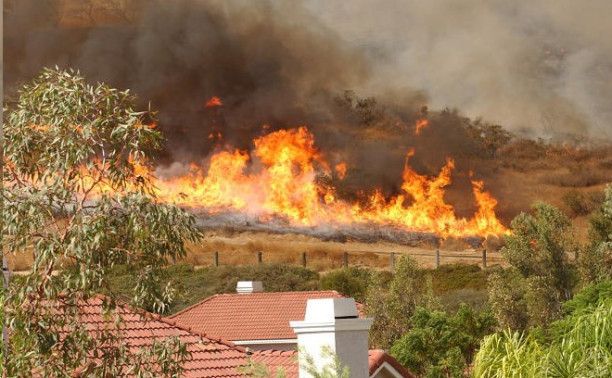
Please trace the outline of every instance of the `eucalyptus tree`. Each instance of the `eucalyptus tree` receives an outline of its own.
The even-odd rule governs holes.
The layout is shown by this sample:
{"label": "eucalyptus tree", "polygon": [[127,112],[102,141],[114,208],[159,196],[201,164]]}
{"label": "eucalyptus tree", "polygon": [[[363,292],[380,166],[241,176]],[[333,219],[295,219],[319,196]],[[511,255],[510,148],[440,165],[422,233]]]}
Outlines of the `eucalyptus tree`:
{"label": "eucalyptus tree", "polygon": [[[174,340],[160,340],[158,345],[141,352],[130,352],[117,331],[123,320],[107,277],[108,271],[118,264],[126,265],[133,274],[132,305],[163,313],[175,294],[175,286],[163,274],[168,261],[185,255],[184,242],[198,240],[201,236],[193,217],[177,207],[158,202],[149,170],[153,153],[161,148],[162,134],[154,128],[154,112],[134,110],[133,98],[128,91],[121,91],[100,83],[92,85],[76,72],[57,69],[46,69],[20,92],[18,99],[5,110],[3,173],[3,254],[33,254],[32,268],[6,291],[5,320],[10,335],[5,352],[6,376],[28,376],[35,372],[44,376],[68,376],[78,370],[85,376],[114,376],[128,371],[141,376],[149,374],[179,375],[185,348]],[[103,312],[110,325],[93,336],[80,322],[79,305],[103,293]]]}
{"label": "eucalyptus tree", "polygon": [[597,211],[592,214],[589,220],[589,241],[581,250],[578,262],[582,280],[586,284],[604,281],[612,278],[612,184],[607,184],[605,191],[605,198],[604,202]]}
{"label": "eucalyptus tree", "polygon": [[577,250],[571,222],[559,209],[544,203],[535,203],[533,214],[520,213],[511,223],[512,235],[506,237],[506,246],[501,249],[501,254],[511,266],[503,272],[492,274],[489,281],[489,296],[492,307],[501,326],[516,329],[545,325],[559,317],[562,302],[571,298],[572,291],[577,281],[576,267],[567,255]]}

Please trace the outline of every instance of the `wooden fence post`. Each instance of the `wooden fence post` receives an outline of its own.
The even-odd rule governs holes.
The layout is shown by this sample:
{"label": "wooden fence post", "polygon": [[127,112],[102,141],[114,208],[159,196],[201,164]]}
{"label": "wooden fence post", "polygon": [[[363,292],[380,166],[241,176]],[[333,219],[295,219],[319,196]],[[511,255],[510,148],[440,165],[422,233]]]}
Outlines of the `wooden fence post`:
{"label": "wooden fence post", "polygon": [[307,261],[306,252],[302,252],[302,267],[306,268]]}
{"label": "wooden fence post", "polygon": [[390,257],[391,273],[393,274],[395,270],[395,252],[391,252]]}
{"label": "wooden fence post", "polygon": [[216,251],[214,253],[214,266],[217,267],[219,266],[219,253],[220,252]]}
{"label": "wooden fence post", "polygon": [[263,260],[262,256],[263,254],[260,250],[258,253],[258,264],[262,264]]}
{"label": "wooden fence post", "polygon": [[440,264],[440,253],[439,249],[436,249],[435,254],[435,265],[436,269],[439,268]]}
{"label": "wooden fence post", "polygon": [[483,249],[482,254],[482,267],[483,269],[487,268],[487,253],[486,249]]}
{"label": "wooden fence post", "polygon": [[346,250],[343,255],[343,264],[344,268],[348,268],[348,253]]}

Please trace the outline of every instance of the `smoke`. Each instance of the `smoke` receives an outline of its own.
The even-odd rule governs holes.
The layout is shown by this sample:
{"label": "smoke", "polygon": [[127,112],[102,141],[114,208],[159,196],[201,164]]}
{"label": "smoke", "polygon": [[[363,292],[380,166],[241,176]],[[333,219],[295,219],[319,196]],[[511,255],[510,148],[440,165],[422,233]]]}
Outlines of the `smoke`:
{"label": "smoke", "polygon": [[593,137],[612,138],[612,63],[612,25],[607,18],[612,11],[612,3],[604,0],[536,0],[507,1],[503,0],[434,0],[430,1],[394,0],[382,3],[364,0],[345,2],[331,2],[323,0],[310,0],[309,5],[350,44],[364,50],[374,63],[372,84],[382,93],[393,87],[409,87],[423,90],[429,98],[431,108],[457,108],[470,117],[477,117],[538,136],[572,133]]}
{"label": "smoke", "polygon": [[[129,88],[140,97],[140,107],[149,105],[158,112],[159,125],[169,142],[158,173],[164,177],[187,172],[189,161],[204,162],[216,143],[207,137],[216,128],[222,132],[224,143],[241,148],[252,148],[252,140],[263,133],[262,125],[269,125],[268,131],[307,124],[329,163],[348,162],[348,174],[343,186],[352,192],[382,187],[384,194],[398,193],[406,151],[415,148],[410,163],[419,173],[437,174],[449,155],[457,161],[455,181],[463,193],[471,191],[467,171],[473,168],[481,179],[484,167],[474,167],[470,155],[477,147],[461,125],[461,115],[438,109],[459,109],[460,113],[534,136],[556,136],[568,133],[591,137],[612,139],[612,26],[605,17],[612,12],[612,3],[603,0],[557,1],[452,0],[324,1],[171,0],[91,1],[95,4],[136,4],[129,17],[118,17],[119,23],[93,22],[67,4],[85,4],[89,1],[63,0],[16,0],[5,2],[4,43],[4,90],[11,97],[22,82],[31,80],[44,66],[74,67],[92,81],[103,81],[120,88]],[[412,127],[423,105],[429,105],[431,127],[416,137]],[[203,105],[213,96],[220,97],[224,105],[213,110]],[[355,89],[357,94],[343,94],[346,89]]]}
{"label": "smoke", "polygon": [[[208,154],[214,143],[207,138],[214,123],[218,123],[228,144],[243,148],[250,148],[253,137],[259,135],[264,124],[271,125],[271,129],[306,124],[314,127],[329,119],[334,96],[368,78],[370,68],[360,52],[346,48],[338,37],[299,4],[270,1],[208,1],[186,0],[142,2],[139,16],[133,22],[87,27],[67,27],[72,18],[66,1],[20,0],[16,8],[7,13],[5,46],[8,60],[5,73],[10,86],[17,87],[20,82],[31,79],[45,66],[72,67],[78,69],[91,81],[102,81],[121,88],[129,88],[140,97],[142,106],[150,102],[152,108],[159,111],[159,124],[168,139],[168,149],[172,159],[187,159]],[[213,96],[219,96],[225,105],[215,110],[205,108],[204,103]]]}

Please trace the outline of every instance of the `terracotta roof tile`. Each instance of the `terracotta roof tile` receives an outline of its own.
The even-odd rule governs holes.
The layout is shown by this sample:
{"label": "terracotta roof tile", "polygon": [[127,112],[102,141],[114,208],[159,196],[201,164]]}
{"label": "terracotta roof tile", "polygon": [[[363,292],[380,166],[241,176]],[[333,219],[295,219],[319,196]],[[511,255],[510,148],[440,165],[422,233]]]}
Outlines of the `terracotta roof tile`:
{"label": "terracotta roof tile", "polygon": [[388,354],[383,350],[369,350],[368,355],[369,374],[371,375],[377,371],[376,370],[386,362],[392,366],[402,377],[409,378],[413,378],[414,376],[410,374],[408,370],[395,359],[395,358]]}
{"label": "terracotta roof tile", "polygon": [[255,351],[251,357],[256,362],[267,365],[272,376],[275,377],[279,367],[284,372],[286,377],[297,377],[299,373],[297,355],[297,351],[261,350],[259,351]]}
{"label": "terracotta roof tile", "polygon": [[271,292],[240,294],[219,294],[208,298],[171,316],[170,319],[177,320],[195,329],[213,333],[224,337],[230,340],[258,340],[293,339],[297,338],[288,322],[304,319],[307,299],[330,298],[346,297],[337,291],[310,291],[308,292]]}
{"label": "terracotta roof tile", "polygon": [[[235,345],[231,342],[214,337],[201,332],[192,331],[178,322],[165,319],[140,309],[133,309],[126,305],[119,304],[118,312],[122,313],[124,321],[118,329],[123,342],[129,345],[134,352],[140,348],[150,346],[156,341],[175,336],[180,338],[181,342],[187,345],[187,349],[190,353],[183,365],[185,377],[203,378],[210,377],[244,377],[236,368],[247,365],[247,354],[244,348]],[[96,297],[88,300],[79,305],[79,313],[85,315],[80,318],[95,338],[95,331],[103,328],[110,329],[113,320],[104,317],[102,309],[102,297]]]}

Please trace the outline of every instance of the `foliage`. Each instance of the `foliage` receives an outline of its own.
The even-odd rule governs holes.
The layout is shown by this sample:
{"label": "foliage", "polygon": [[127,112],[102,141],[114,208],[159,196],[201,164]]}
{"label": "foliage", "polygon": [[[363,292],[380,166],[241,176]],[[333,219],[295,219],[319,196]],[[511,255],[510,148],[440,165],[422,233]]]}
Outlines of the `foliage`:
{"label": "foliage", "polygon": [[562,201],[567,209],[570,216],[575,217],[581,215],[587,215],[600,205],[600,203],[598,203],[597,192],[592,192],[589,194],[573,189],[564,194],[562,197]]}
{"label": "foliage", "polygon": [[[326,361],[325,365],[319,366],[315,363],[315,358],[302,349],[298,350],[299,356],[299,361],[300,369],[304,370],[311,378],[349,378],[350,374],[349,366],[343,366],[339,358],[328,345],[321,348],[319,360]],[[282,367],[278,367],[274,372],[270,371],[270,367],[263,363],[255,361],[249,357],[247,365],[238,369],[241,373],[251,377],[268,378],[272,377],[277,378],[284,378],[286,375]]]}
{"label": "foliage", "polygon": [[287,377],[282,367],[277,367],[276,372],[271,372],[269,367],[265,364],[261,362],[257,362],[250,358],[247,358],[248,365],[237,368],[240,372],[246,376],[257,378],[266,378],[270,377],[281,378]]}
{"label": "foliage", "polygon": [[323,360],[328,361],[327,363],[319,367],[315,362],[315,358],[303,350],[298,351],[300,358],[300,368],[302,369],[313,378],[350,378],[349,366],[343,366],[339,358],[329,346],[323,346],[319,357]]}
{"label": "foliage", "polygon": [[494,334],[485,337],[475,358],[472,376],[477,377],[497,378],[516,377],[533,377],[542,376],[543,368],[541,361],[543,354],[539,345],[530,335],[517,332],[504,331],[502,334]]}
{"label": "foliage", "polygon": [[612,279],[587,286],[580,291],[570,300],[563,304],[563,308],[566,313],[578,314],[595,306],[606,298],[612,298]]}
{"label": "foliage", "polygon": [[[9,376],[28,376],[35,369],[45,376],[65,376],[80,368],[94,376],[119,374],[123,366],[149,366],[147,360],[172,375],[180,374],[180,359],[175,358],[182,348],[176,343],[165,343],[145,353],[128,353],[116,331],[123,320],[116,308],[116,295],[110,287],[108,271],[118,264],[126,264],[133,276],[131,288],[131,304],[164,313],[175,294],[175,287],[167,279],[164,268],[169,260],[185,256],[184,241],[197,241],[201,235],[196,227],[194,218],[176,207],[158,203],[146,172],[150,156],[161,145],[161,133],[144,124],[152,121],[151,111],[134,111],[129,91],[120,91],[103,84],[90,85],[75,72],[45,69],[33,83],[23,88],[16,104],[10,109],[4,124],[3,219],[4,253],[34,253],[33,267],[17,285],[10,285],[7,300],[6,321],[11,331],[6,368]],[[94,339],[80,321],[79,305],[101,291],[107,295],[103,305],[104,315],[114,319],[115,326],[100,332]]]}
{"label": "foliage", "polygon": [[502,328],[517,329],[524,329],[528,326],[529,316],[526,304],[525,295],[526,289],[525,280],[516,268],[511,268],[494,273],[489,278],[489,300],[493,311],[498,322]]}
{"label": "foliage", "polygon": [[345,90],[342,96],[338,96],[334,98],[334,102],[339,108],[343,110],[351,123],[355,123],[367,126],[373,125],[374,123],[382,121],[385,117],[384,110],[382,106],[378,104],[377,100],[373,97],[360,98],[353,90]]}
{"label": "foliage", "polygon": [[605,190],[605,200],[597,212],[590,217],[589,238],[589,242],[580,252],[578,261],[578,265],[582,280],[585,284],[603,281],[612,278],[612,185],[608,185]]}
{"label": "foliage", "polygon": [[[195,269],[193,265],[183,264],[178,264],[167,268],[167,274],[175,279],[180,285],[181,289],[168,308],[168,313],[173,313],[198,302],[205,298],[218,293],[236,293],[236,285],[239,280],[257,280],[262,281],[265,291],[275,292],[284,291],[300,291],[319,290],[318,273],[305,268],[282,264],[264,264],[252,266],[230,266],[208,267]],[[129,297],[131,284],[131,275],[124,265],[111,270],[109,279],[112,288],[124,298]]]}
{"label": "foliage", "polygon": [[361,269],[352,267],[350,268],[346,268],[334,270],[321,277],[320,284],[322,290],[335,290],[350,297],[362,302],[365,300],[368,284],[372,271],[368,269]]}
{"label": "foliage", "polygon": [[512,138],[512,134],[505,130],[502,126],[496,125],[482,124],[479,122],[475,122],[465,126],[471,138],[478,142],[487,157],[492,157],[496,156],[499,150],[510,142]]}
{"label": "foliage", "polygon": [[417,262],[408,256],[402,256],[396,266],[395,273],[390,281],[382,273],[375,273],[371,279],[367,294],[365,308],[367,315],[375,318],[370,330],[370,345],[376,347],[387,349],[411,328],[411,317],[416,307],[420,306],[432,309],[440,307],[433,293],[431,278],[425,275],[424,271],[420,269]]}
{"label": "foliage", "polygon": [[512,266],[507,272],[491,275],[489,282],[489,290],[491,305],[501,325],[513,329],[523,329],[528,326],[537,326],[547,324],[558,317],[562,301],[570,298],[575,282],[575,269],[566,254],[576,250],[573,240],[573,231],[570,220],[557,209],[544,203],[537,203],[534,207],[534,215],[521,213],[511,223],[512,235],[506,237],[506,246],[501,249],[501,253]]}
{"label": "foliage", "polygon": [[472,361],[475,351],[484,335],[492,331],[495,324],[495,320],[492,314],[486,311],[479,314],[466,304],[462,304],[454,315],[450,316],[442,311],[433,311],[418,306],[411,319],[412,327],[404,336],[393,344],[391,351],[392,355],[412,372],[418,376],[431,377],[462,377],[464,371]]}
{"label": "foliage", "polygon": [[591,304],[567,315],[565,318],[550,325],[551,341],[538,342],[532,333],[506,332],[485,337],[475,360],[473,377],[480,377],[608,377],[612,363],[612,296],[602,296],[595,304]]}
{"label": "foliage", "polygon": [[463,289],[487,290],[487,271],[482,269],[476,264],[469,265],[467,264],[445,264],[436,269],[426,269],[426,274],[431,275],[433,284],[434,293],[436,294]]}

